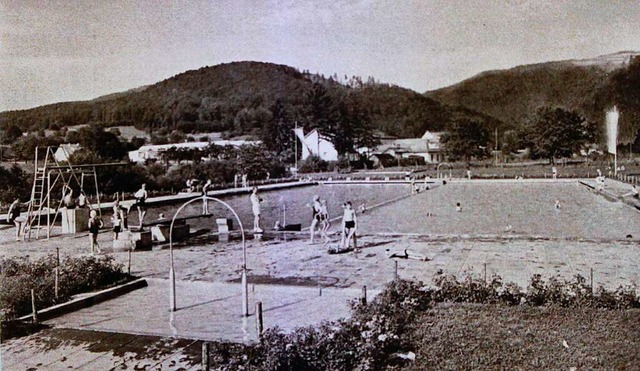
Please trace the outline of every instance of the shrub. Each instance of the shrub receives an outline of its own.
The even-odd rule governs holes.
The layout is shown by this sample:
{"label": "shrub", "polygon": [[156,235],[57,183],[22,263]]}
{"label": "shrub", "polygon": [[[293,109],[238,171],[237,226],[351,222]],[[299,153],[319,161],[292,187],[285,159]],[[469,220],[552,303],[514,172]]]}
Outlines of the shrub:
{"label": "shrub", "polygon": [[31,289],[34,289],[38,308],[42,308],[66,301],[73,295],[106,287],[130,277],[122,271],[122,265],[116,264],[111,256],[95,257],[66,257],[59,266],[59,297],[55,299],[54,279],[55,281],[54,269],[57,264],[56,257],[51,255],[32,261],[26,258],[0,259],[0,277],[2,284],[0,288],[0,320],[3,321],[31,313]]}
{"label": "shrub", "polygon": [[324,323],[318,326],[300,328],[287,335],[276,328],[265,331],[259,344],[247,346],[224,344],[215,345],[212,359],[216,369],[225,370],[359,370],[392,369],[403,366],[402,362],[407,362],[394,355],[415,350],[416,344],[411,335],[419,314],[431,308],[434,302],[494,303],[540,305],[548,304],[577,307],[597,307],[614,309],[640,307],[633,288],[621,287],[614,291],[608,291],[600,287],[594,296],[582,276],[577,276],[570,282],[554,276],[546,283],[539,274],[532,277],[527,293],[523,293],[520,287],[512,283],[504,284],[499,276],[495,275],[488,282],[468,274],[461,281],[452,275],[443,275],[434,280],[435,288],[427,288],[420,282],[396,280],[388,284],[382,292],[369,304],[362,304],[358,301],[352,302],[352,318]]}
{"label": "shrub", "polygon": [[329,163],[326,161],[315,155],[311,155],[299,164],[298,172],[303,173],[326,172],[328,169]]}

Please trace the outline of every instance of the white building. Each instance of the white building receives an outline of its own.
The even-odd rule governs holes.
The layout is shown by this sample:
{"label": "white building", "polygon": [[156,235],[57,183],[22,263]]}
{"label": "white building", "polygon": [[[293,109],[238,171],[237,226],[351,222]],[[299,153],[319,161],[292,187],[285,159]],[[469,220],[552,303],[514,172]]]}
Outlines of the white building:
{"label": "white building", "polygon": [[66,144],[61,144],[55,152],[54,157],[57,162],[68,162],[70,157],[74,153],[78,150],[82,148],[79,143],[72,144],[68,143],[64,143]]}
{"label": "white building", "polygon": [[233,146],[252,145],[258,145],[262,143],[261,141],[231,140],[219,140],[221,141],[209,142],[192,142],[176,143],[157,145],[145,145],[134,151],[129,151],[128,156],[130,161],[138,163],[143,163],[148,160],[159,160],[165,152],[172,148],[179,149],[192,149],[203,150],[210,145],[226,146],[229,145]]}
{"label": "white building", "polygon": [[333,143],[323,136],[315,129],[305,135],[302,128],[296,128],[294,131],[302,146],[302,160],[304,160],[310,156],[315,155],[326,161],[338,161],[338,153]]}
{"label": "white building", "polygon": [[394,139],[385,139],[381,140],[381,144],[370,154],[375,166],[377,166],[383,161],[398,160],[403,158],[422,157],[426,163],[438,163],[444,161],[444,154],[440,142],[441,133],[432,132],[426,131],[424,135],[420,138]]}

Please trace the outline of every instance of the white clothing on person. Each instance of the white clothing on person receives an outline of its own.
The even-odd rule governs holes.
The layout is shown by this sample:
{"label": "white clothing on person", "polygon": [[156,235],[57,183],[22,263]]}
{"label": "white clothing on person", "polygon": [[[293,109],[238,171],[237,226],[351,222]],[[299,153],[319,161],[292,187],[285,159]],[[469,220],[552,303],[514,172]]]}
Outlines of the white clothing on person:
{"label": "white clothing on person", "polygon": [[250,198],[252,205],[252,209],[254,216],[260,215],[260,203],[261,201],[257,193],[252,193],[250,197]]}

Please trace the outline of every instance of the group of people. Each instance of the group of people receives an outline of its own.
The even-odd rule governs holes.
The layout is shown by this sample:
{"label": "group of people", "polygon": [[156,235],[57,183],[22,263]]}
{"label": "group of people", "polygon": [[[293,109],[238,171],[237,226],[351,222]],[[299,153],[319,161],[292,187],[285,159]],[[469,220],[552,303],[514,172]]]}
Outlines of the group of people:
{"label": "group of people", "polygon": [[235,174],[234,177],[234,188],[238,188],[238,184],[240,180],[241,182],[241,186],[244,188],[248,187],[248,177],[246,173],[242,173],[244,174]]}
{"label": "group of people", "polygon": [[[310,229],[310,238],[309,243],[313,245],[317,226],[320,234],[326,244],[330,242],[328,231],[331,226],[331,221],[328,210],[327,203],[325,199],[320,200],[319,196],[315,195],[311,204],[309,205],[312,209],[312,219]],[[342,229],[340,246],[344,249],[349,249],[353,240],[354,249],[356,246],[356,239],[357,221],[356,212],[351,201],[348,201],[342,205],[343,212],[342,221]],[[367,210],[366,207],[362,209]]]}
{"label": "group of people", "polygon": [[[111,223],[112,223],[113,240],[118,240],[119,234],[123,231],[129,230],[128,219],[128,214],[133,206],[137,207],[139,223],[138,229],[142,229],[145,216],[147,212],[147,206],[146,202],[148,198],[148,192],[146,188],[146,184],[143,183],[140,189],[134,193],[135,202],[127,207],[121,204],[119,199],[115,200],[112,209]],[[96,210],[91,210],[90,212],[88,224],[91,247],[92,254],[101,252],[97,239],[99,231],[104,225],[103,221],[99,218]]]}
{"label": "group of people", "polygon": [[[332,226],[326,199],[321,200],[317,194],[313,198],[312,203],[307,205],[312,209],[312,216],[310,228],[310,236],[309,243],[314,245],[316,231],[318,231],[325,244],[330,243],[329,230]],[[352,240],[355,248],[355,235],[357,228],[357,221],[356,212],[350,200],[342,205],[343,210],[342,227],[341,246],[346,249],[350,248]],[[260,226],[260,220],[262,198],[258,194],[258,187],[253,187],[250,200],[254,217],[253,230],[257,233],[262,233],[263,229]],[[283,227],[278,220],[273,228],[280,231]],[[361,212],[366,211],[366,206],[361,205]]]}

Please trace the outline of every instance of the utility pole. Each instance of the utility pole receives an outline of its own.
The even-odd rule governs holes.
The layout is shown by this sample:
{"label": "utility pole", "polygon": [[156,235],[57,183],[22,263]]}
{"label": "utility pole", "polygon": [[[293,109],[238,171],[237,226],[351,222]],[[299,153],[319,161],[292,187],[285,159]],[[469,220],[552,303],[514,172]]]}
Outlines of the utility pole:
{"label": "utility pole", "polygon": [[496,166],[498,166],[498,130],[496,126],[495,131],[495,144],[496,162]]}
{"label": "utility pole", "polygon": [[298,139],[297,136],[297,121],[295,121],[294,137],[295,149],[295,164],[296,174],[298,169],[297,144]]}

